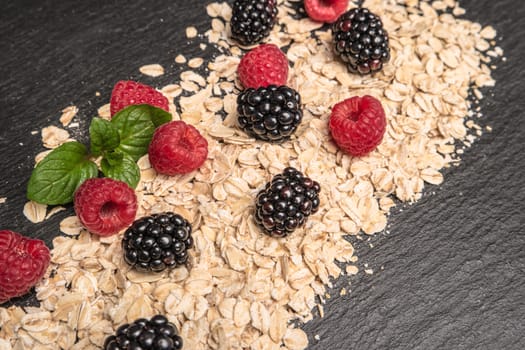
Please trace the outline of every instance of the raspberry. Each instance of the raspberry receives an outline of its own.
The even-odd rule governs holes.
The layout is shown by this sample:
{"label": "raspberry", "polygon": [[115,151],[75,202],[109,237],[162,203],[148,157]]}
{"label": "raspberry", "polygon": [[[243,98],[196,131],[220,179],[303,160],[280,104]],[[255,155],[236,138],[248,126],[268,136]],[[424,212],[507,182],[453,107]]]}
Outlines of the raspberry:
{"label": "raspberry", "polygon": [[380,101],[370,96],[366,95],[362,97],[353,97],[338,103],[333,107],[329,123],[331,134],[337,145],[344,151],[354,156],[364,156],[373,150],[381,141],[385,132],[386,126],[386,122],[385,113]]}
{"label": "raspberry", "polygon": [[245,88],[253,88],[266,87],[270,85],[286,85],[288,74],[288,61],[284,53],[274,44],[262,44],[250,51],[242,57],[237,69],[239,80]]}
{"label": "raspberry", "polygon": [[305,10],[310,18],[315,21],[328,23],[332,23],[336,21],[341,14],[345,12],[345,11],[348,6],[349,0],[304,0],[304,4]]}
{"label": "raspberry", "polygon": [[169,175],[183,174],[191,172],[197,169],[203,164],[207,157],[208,151],[208,145],[207,141],[199,132],[196,128],[181,121],[172,121],[161,126],[156,130],[152,138],[148,151],[150,163],[158,173]]}
{"label": "raspberry", "polygon": [[42,278],[46,271],[50,261],[50,251],[42,240],[27,238],[18,233],[7,230],[0,230],[0,304],[1,304],[12,298],[20,296],[26,293]]}
{"label": "raspberry", "polygon": [[265,234],[279,238],[287,236],[297,228],[303,226],[310,215],[318,211],[320,203],[319,197],[320,185],[294,168],[288,167],[282,173],[275,176],[257,195],[254,219],[257,225],[261,227]]}
{"label": "raspberry", "polygon": [[115,335],[111,335],[105,340],[103,348],[105,350],[135,349],[152,350],[178,350],[182,349],[183,341],[179,335],[176,327],[173,323],[169,322],[165,316],[161,315],[155,315],[150,320],[144,319],[136,319],[133,323],[120,326],[117,330]]}
{"label": "raspberry", "polygon": [[91,232],[103,236],[110,236],[131,225],[135,218],[137,207],[137,199],[134,190],[124,182],[107,178],[92,178],[83,182],[75,192],[74,201],[74,208],[77,215],[82,224]]}
{"label": "raspberry", "polygon": [[119,81],[114,87],[111,95],[110,106],[111,117],[124,108],[131,105],[148,104],[162,109],[169,112],[169,106],[168,99],[152,87],[147,85],[132,81]]}

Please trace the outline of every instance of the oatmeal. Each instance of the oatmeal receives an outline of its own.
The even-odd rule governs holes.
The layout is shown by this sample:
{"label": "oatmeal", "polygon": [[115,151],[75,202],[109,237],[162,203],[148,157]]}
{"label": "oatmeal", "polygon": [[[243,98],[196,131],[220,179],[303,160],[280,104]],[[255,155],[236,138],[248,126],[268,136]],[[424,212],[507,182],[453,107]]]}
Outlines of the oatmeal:
{"label": "oatmeal", "polygon": [[[469,120],[472,105],[467,98],[471,89],[477,98],[483,98],[480,88],[495,85],[491,75],[490,57],[503,55],[501,49],[493,45],[495,29],[455,17],[465,12],[456,1],[368,0],[363,4],[380,16],[390,37],[391,59],[378,74],[370,76],[352,75],[332,51],[331,31],[308,19],[294,19],[295,11],[288,0],[279,2],[278,25],[271,32],[268,42],[284,47],[291,66],[288,84],[302,95],[304,119],[291,141],[276,145],[255,141],[237,127],[236,96],[240,90],[235,71],[243,52],[229,37],[230,6],[225,2],[208,4],[206,12],[212,18],[203,38],[222,52],[211,61],[180,55],[173,59],[180,64],[188,62],[189,70],[181,72],[180,79],[159,90],[169,99],[172,116],[195,126],[209,141],[208,159],[197,172],[169,177],[155,173],[146,156],[139,160],[141,179],[136,191],[139,204],[138,217],[171,210],[185,217],[193,225],[195,246],[191,254],[191,266],[155,274],[145,274],[131,270],[122,258],[121,235],[100,238],[85,231],[76,217],[67,217],[60,225],[61,235],[53,240],[52,262],[47,277],[36,288],[40,306],[0,308],[0,340],[0,345],[20,349],[87,349],[101,347],[105,339],[121,324],[162,313],[179,328],[186,349],[305,349],[308,344],[306,333],[290,324],[292,320],[309,321],[315,307],[324,315],[319,300],[324,300],[334,278],[358,273],[353,247],[345,235],[372,234],[385,230],[389,210],[394,204],[394,197],[406,203],[420,199],[425,183],[439,185],[444,179],[440,171],[459,160],[458,141],[470,144],[481,134],[481,128]],[[274,239],[263,234],[253,221],[254,197],[265,183],[288,166],[293,166],[321,184],[319,211],[310,217],[306,225],[285,239]],[[387,116],[387,128],[382,143],[368,156],[357,158],[343,154],[331,140],[327,125],[332,105],[349,97],[367,94],[381,100]],[[44,147],[55,148],[70,138],[67,130],[50,125],[42,131]],[[23,212],[34,223],[53,215],[46,207],[28,201]],[[141,67],[141,73],[155,77],[164,73],[164,68],[155,64]],[[72,106],[64,110],[60,121],[65,128],[79,110]],[[109,104],[98,108],[100,117],[109,118]],[[188,27],[185,34],[189,39],[198,36],[196,28]],[[207,66],[206,76],[194,69]]]}

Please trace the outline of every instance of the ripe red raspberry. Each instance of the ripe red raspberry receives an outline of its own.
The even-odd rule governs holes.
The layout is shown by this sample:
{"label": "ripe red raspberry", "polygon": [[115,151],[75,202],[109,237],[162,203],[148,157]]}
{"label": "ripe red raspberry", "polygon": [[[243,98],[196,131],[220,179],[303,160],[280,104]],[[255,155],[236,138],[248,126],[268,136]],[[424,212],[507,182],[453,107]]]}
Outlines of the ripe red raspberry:
{"label": "ripe red raspberry", "polygon": [[122,109],[130,105],[147,104],[157,107],[169,112],[169,106],[168,99],[152,87],[147,85],[132,81],[118,81],[114,87],[111,95],[110,104],[110,111],[112,116]]}
{"label": "ripe red raspberry", "polygon": [[137,199],[134,190],[124,182],[107,178],[92,178],[83,182],[75,192],[74,201],[74,206],[76,214],[83,225],[92,233],[102,236],[110,236],[131,225],[134,221],[137,209]]}
{"label": "ripe red raspberry", "polygon": [[207,157],[208,151],[208,145],[207,141],[199,132],[196,128],[181,121],[172,121],[161,126],[156,130],[152,138],[148,151],[150,163],[158,173],[169,175],[183,174],[191,172],[197,169],[203,164]]}
{"label": "ripe red raspberry", "polygon": [[386,126],[386,122],[385,113],[380,101],[371,96],[366,95],[362,97],[353,97],[338,103],[333,107],[329,123],[331,134],[337,145],[344,151],[354,156],[364,156],[373,150],[381,141],[385,132]]}
{"label": "ripe red raspberry", "polygon": [[240,82],[246,88],[253,88],[266,87],[270,85],[278,85],[276,86],[286,85],[288,77],[288,60],[284,53],[274,44],[261,44],[244,55],[239,63],[237,71]]}
{"label": "ripe red raspberry", "polygon": [[0,230],[0,304],[1,304],[12,298],[24,295],[44,276],[50,261],[50,251],[42,240],[27,238],[18,233],[8,230]]}
{"label": "ripe red raspberry", "polygon": [[344,13],[348,6],[349,0],[304,0],[304,6],[306,11],[308,15],[312,20],[320,22],[331,23],[335,22],[342,13]]}

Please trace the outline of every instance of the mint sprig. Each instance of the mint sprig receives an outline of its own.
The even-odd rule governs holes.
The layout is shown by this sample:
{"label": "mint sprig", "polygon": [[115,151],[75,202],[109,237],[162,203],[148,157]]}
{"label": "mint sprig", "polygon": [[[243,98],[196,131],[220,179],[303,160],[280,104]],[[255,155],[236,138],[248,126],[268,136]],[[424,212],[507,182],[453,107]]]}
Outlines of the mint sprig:
{"label": "mint sprig", "polygon": [[118,131],[116,127],[109,121],[98,117],[94,117],[91,122],[89,130],[91,143],[90,146],[92,155],[97,156],[103,155],[104,152],[111,151],[118,147],[120,143],[120,136]]}
{"label": "mint sprig", "polygon": [[86,179],[96,177],[98,173],[97,165],[88,158],[88,153],[86,147],[77,141],[65,143],[52,151],[41,161],[37,165],[33,171],[28,184],[27,197],[33,201],[45,204],[55,205],[68,203],[72,201],[74,193],[78,186]]}
{"label": "mint sprig", "polygon": [[101,170],[105,176],[113,179],[122,181],[127,183],[130,187],[135,188],[140,180],[140,170],[134,159],[129,155],[118,152],[114,152],[109,154],[101,160]]}
{"label": "mint sprig", "polygon": [[135,188],[140,180],[140,170],[136,163],[146,152],[156,127],[173,120],[171,114],[159,108],[144,104],[128,106],[119,112],[109,121],[97,117],[93,118],[89,129],[91,153],[88,153],[86,146],[76,141],[65,143],[51,152],[41,161],[37,165],[33,171],[27,187],[27,198],[36,202],[51,205],[65,204],[72,201],[76,190],[85,179],[99,176],[99,170],[92,158],[101,157],[100,168],[104,176],[126,182],[130,187]]}
{"label": "mint sprig", "polygon": [[135,106],[131,106],[119,112],[112,118],[111,123],[118,131],[120,138],[120,144],[114,149],[129,155],[136,161],[146,153],[150,142],[156,127],[171,120],[171,114],[168,113],[161,109],[147,105],[139,105]]}

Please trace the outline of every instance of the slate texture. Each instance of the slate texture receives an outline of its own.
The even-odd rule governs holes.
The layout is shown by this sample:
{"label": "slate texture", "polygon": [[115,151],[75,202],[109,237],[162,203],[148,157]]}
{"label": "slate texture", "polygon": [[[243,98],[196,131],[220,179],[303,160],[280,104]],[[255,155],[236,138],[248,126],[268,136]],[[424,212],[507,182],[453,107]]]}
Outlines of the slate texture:
{"label": "slate texture", "polygon": [[[414,205],[397,207],[390,216],[388,231],[356,244],[361,272],[367,266],[375,271],[373,275],[361,273],[356,277],[339,279],[325,308],[325,316],[303,326],[312,341],[309,350],[356,349],[477,349],[525,350],[525,125],[523,121],[525,106],[525,39],[525,2],[510,0],[464,0],[460,3],[467,9],[466,18],[496,27],[507,61],[499,64],[495,74],[497,88],[483,91],[487,94],[480,107],[484,115],[478,122],[483,126],[490,125],[494,131],[486,133],[466,152],[460,165],[445,171],[445,183],[440,186],[427,186],[423,199]],[[208,26],[203,0],[183,1],[138,0],[82,1],[18,0],[3,3],[0,17],[0,197],[7,197],[7,202],[0,205],[0,228],[15,230],[49,242],[57,235],[59,221],[73,212],[71,206],[44,223],[30,224],[22,214],[26,186],[36,153],[42,150],[40,136],[30,133],[57,121],[62,108],[75,103],[80,109],[78,140],[86,142],[88,123],[98,107],[108,101],[112,85],[119,79],[138,79],[161,87],[178,74],[179,66],[173,61],[176,54],[212,56],[211,47],[202,52],[197,41],[187,41],[183,29],[191,23],[202,33]],[[137,69],[147,63],[161,63],[169,74],[155,79],[142,76]],[[15,304],[26,305],[36,303],[33,296],[16,299]],[[343,287],[352,291],[343,297],[338,295]]]}

